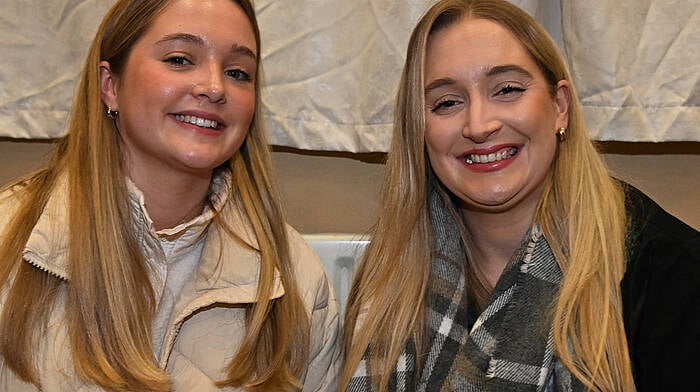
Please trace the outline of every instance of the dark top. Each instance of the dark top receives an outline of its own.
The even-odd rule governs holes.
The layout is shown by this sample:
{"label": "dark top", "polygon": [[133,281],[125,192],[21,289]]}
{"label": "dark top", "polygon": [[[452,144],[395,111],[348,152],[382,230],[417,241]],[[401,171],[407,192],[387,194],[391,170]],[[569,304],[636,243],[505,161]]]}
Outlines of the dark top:
{"label": "dark top", "polygon": [[638,392],[657,391],[700,391],[700,233],[663,210],[660,206],[634,187],[627,185],[627,206],[630,224],[630,230],[628,238],[629,254],[627,269],[621,284],[624,321],[633,369]]}

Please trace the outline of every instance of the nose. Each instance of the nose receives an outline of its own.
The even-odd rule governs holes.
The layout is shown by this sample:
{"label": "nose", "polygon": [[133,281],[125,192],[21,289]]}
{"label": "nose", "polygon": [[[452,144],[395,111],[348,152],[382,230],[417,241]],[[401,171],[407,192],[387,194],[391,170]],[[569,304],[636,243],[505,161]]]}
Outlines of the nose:
{"label": "nose", "polygon": [[203,67],[198,75],[198,79],[192,87],[192,94],[199,99],[205,99],[212,103],[225,103],[226,99],[224,87],[223,72],[219,67],[213,65],[209,67]]}
{"label": "nose", "polygon": [[462,132],[463,137],[467,138],[477,143],[482,143],[488,140],[491,135],[499,130],[502,126],[501,121],[496,118],[493,111],[494,107],[485,99],[479,97],[468,100],[468,109],[466,112],[468,117],[465,122]]}

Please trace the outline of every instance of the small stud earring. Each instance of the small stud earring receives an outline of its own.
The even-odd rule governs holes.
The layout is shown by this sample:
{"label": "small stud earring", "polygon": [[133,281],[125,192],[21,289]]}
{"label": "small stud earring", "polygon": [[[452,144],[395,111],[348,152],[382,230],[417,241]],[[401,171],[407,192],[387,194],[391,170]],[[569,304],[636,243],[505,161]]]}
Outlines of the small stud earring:
{"label": "small stud earring", "polygon": [[117,111],[111,110],[111,107],[107,107],[107,112],[106,110],[107,117],[113,120],[117,119],[119,112]]}
{"label": "small stud earring", "polygon": [[566,139],[566,128],[562,127],[558,129],[557,135],[560,142],[564,142]]}

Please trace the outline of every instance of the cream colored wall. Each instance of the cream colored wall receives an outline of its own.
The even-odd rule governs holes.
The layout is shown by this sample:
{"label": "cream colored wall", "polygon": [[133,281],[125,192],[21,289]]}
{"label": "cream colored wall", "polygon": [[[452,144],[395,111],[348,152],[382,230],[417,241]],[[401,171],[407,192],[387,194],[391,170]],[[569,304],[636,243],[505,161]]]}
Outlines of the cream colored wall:
{"label": "cream colored wall", "polygon": [[[272,157],[281,188],[290,223],[303,233],[364,233],[370,226],[379,207],[377,197],[383,174],[382,154],[362,154],[309,152],[276,147]],[[700,143],[633,144],[621,143],[608,143],[603,146],[605,160],[619,176],[639,187],[670,212],[696,228],[700,230]],[[16,141],[8,139],[0,139],[0,185],[39,166],[50,149],[50,144],[43,142]]]}

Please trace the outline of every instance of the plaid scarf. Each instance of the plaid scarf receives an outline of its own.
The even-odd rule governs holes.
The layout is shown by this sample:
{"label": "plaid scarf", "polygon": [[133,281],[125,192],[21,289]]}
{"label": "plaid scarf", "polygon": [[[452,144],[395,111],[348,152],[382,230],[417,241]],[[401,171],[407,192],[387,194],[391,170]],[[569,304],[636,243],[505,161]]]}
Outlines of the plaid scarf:
{"label": "plaid scarf", "polygon": [[[520,391],[571,392],[582,391],[583,387],[554,356],[553,332],[549,312],[561,280],[561,272],[546,240],[537,226],[527,234],[495,287],[487,306],[478,317],[468,304],[468,298],[465,275],[465,252],[457,223],[447,209],[441,196],[434,192],[431,196],[430,213],[435,245],[431,267],[426,317],[428,331],[427,350],[422,354],[421,368],[416,371],[416,354],[414,342],[409,341],[400,357],[390,378],[389,390],[401,392],[448,391]],[[364,357],[346,389],[351,392],[376,391],[369,359]]]}

